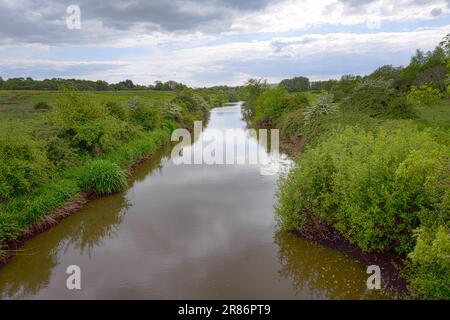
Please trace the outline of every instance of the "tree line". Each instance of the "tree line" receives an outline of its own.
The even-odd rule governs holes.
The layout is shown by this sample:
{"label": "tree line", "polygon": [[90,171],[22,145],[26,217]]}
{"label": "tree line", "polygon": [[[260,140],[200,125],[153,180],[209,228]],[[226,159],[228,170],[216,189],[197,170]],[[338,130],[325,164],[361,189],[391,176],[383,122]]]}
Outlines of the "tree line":
{"label": "tree line", "polygon": [[81,91],[111,91],[134,90],[149,90],[172,91],[181,90],[187,88],[187,86],[181,83],[171,80],[165,82],[157,81],[150,85],[139,85],[128,79],[115,83],[111,83],[101,80],[94,81],[92,80],[70,79],[56,78],[40,80],[36,80],[30,77],[21,77],[4,79],[0,76],[0,89],[7,90],[61,90],[66,88]]}

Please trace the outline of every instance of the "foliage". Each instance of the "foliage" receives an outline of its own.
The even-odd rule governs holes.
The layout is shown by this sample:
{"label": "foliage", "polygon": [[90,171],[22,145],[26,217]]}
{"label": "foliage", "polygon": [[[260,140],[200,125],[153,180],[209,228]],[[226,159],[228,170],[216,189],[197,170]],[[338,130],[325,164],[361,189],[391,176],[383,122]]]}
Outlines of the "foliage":
{"label": "foliage", "polygon": [[117,164],[104,160],[93,160],[84,167],[80,177],[80,183],[83,189],[91,189],[98,195],[105,195],[118,192],[124,189],[127,185],[125,173],[123,171]]}
{"label": "foliage", "polygon": [[355,88],[353,92],[343,105],[345,112],[363,112],[373,117],[410,118],[415,117],[415,113],[411,105],[407,102],[405,97],[396,90],[392,88],[391,83],[380,80],[371,80],[367,79],[358,84]]}
{"label": "foliage", "polygon": [[129,128],[125,122],[118,119],[109,114],[108,109],[102,104],[96,102],[89,98],[86,94],[74,93],[70,93],[65,101],[58,105],[53,116],[55,123],[60,129],[60,136],[69,140],[72,146],[88,152],[92,154],[100,154],[110,150],[126,137],[129,132]]}
{"label": "foliage", "polygon": [[408,255],[412,262],[409,275],[410,279],[409,283],[409,287],[415,297],[426,299],[450,299],[450,235],[449,228],[442,225],[433,229],[421,227],[417,232],[417,243],[413,251]]}
{"label": "foliage", "polygon": [[430,134],[406,125],[400,128],[390,129],[380,128],[374,133],[350,127],[328,139],[315,148],[307,150],[299,160],[295,169],[281,180],[278,195],[277,217],[281,227],[290,230],[301,229],[308,219],[315,218],[336,229],[351,242],[356,244],[365,251],[383,251],[392,248],[401,253],[409,252],[413,245],[413,230],[421,224],[445,220],[448,213],[444,207],[448,196],[447,186],[450,178],[448,166],[448,148],[435,142]]}
{"label": "foliage", "polygon": [[133,111],[133,116],[134,120],[146,130],[151,130],[155,129],[159,126],[161,121],[161,117],[159,109],[148,105],[139,104]]}
{"label": "foliage", "polygon": [[267,90],[262,93],[255,102],[254,106],[255,120],[261,122],[268,121],[273,124],[276,123],[283,113],[308,107],[309,103],[308,99],[303,93],[289,94],[286,89],[279,87],[273,89]]}
{"label": "foliage", "polygon": [[437,103],[441,100],[442,96],[441,92],[437,89],[433,88],[430,84],[423,84],[419,86],[412,86],[411,90],[407,97],[408,102],[416,105],[423,106],[429,106]]}
{"label": "foliage", "polygon": [[333,103],[333,95],[326,92],[323,92],[319,97],[317,104],[307,109],[308,110],[304,113],[304,117],[305,123],[309,123],[313,121],[318,117],[332,113],[336,111],[336,107]]}
{"label": "foliage", "polygon": [[110,101],[105,104],[105,106],[109,113],[110,114],[116,118],[123,121],[129,121],[130,117],[130,108],[124,106],[117,102]]}
{"label": "foliage", "polygon": [[310,82],[308,78],[304,77],[294,77],[296,78],[289,79],[285,79],[280,82],[279,86],[285,89],[289,92],[299,92],[306,91],[310,90]]}
{"label": "foliage", "polygon": [[25,193],[45,180],[47,176],[46,171],[48,164],[47,160],[41,146],[24,134],[16,133],[12,135],[0,135],[0,201]]}

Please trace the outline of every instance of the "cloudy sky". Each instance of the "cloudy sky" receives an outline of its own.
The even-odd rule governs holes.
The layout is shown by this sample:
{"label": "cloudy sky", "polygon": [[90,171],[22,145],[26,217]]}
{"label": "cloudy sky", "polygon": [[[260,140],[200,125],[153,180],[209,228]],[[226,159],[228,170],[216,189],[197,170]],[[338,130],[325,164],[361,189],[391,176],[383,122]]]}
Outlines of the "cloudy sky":
{"label": "cloudy sky", "polygon": [[[315,79],[336,78],[343,74],[365,74],[384,64],[404,65],[417,48],[429,51],[450,31],[450,0],[195,0],[127,0],[115,1],[83,0],[0,0],[0,74],[3,78],[29,76],[38,79],[57,77],[70,77],[117,82],[128,78],[139,84],[149,84],[157,80],[177,80],[192,86],[206,86],[220,84],[241,84],[250,77],[263,77],[274,83],[284,78],[302,75]],[[81,12],[81,29],[67,28],[67,7],[78,4]]]}

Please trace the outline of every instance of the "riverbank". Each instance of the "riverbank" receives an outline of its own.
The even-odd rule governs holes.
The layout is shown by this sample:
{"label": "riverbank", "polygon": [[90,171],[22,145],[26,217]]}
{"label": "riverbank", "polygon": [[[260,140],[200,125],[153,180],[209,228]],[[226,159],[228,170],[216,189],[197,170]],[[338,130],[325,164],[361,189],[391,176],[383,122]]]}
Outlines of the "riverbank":
{"label": "riverbank", "polygon": [[[149,92],[141,92],[146,98],[140,102],[139,95],[121,103],[99,100],[96,93],[44,93],[44,97],[58,95],[58,100],[52,99],[47,110],[35,110],[25,103],[18,104],[13,110],[8,103],[0,108],[7,116],[2,119],[3,129],[0,133],[0,156],[4,158],[0,182],[1,199],[0,204],[0,264],[5,264],[24,242],[48,229],[83,206],[87,201],[122,189],[126,184],[123,179],[141,162],[145,160],[169,141],[171,132],[178,127],[191,128],[193,119],[205,119],[211,107],[207,101],[193,92],[186,92],[178,96],[173,93],[157,92],[153,103],[148,100]],[[22,92],[13,92],[15,100],[18,95],[26,99],[41,93],[29,93],[21,96]],[[11,100],[11,92],[6,92],[7,100]],[[0,101],[4,98],[0,91]],[[107,179],[120,179],[115,181]]]}
{"label": "riverbank", "polygon": [[[340,248],[350,246],[345,250],[358,256],[365,255],[394,256],[396,272],[407,280],[408,298],[433,299],[450,299],[450,267],[448,258],[450,245],[450,167],[448,158],[450,137],[450,103],[448,93],[430,89],[432,83],[416,88],[412,82],[399,85],[409,68],[401,69],[394,79],[380,73],[393,67],[386,66],[365,77],[344,77],[326,91],[316,94],[315,102],[311,98],[311,93],[289,92],[281,86],[272,88],[262,81],[252,80],[248,87],[247,114],[251,114],[253,123],[280,129],[282,140],[301,141],[304,147],[302,152],[296,156],[296,166],[280,180],[277,195],[276,214],[279,228]],[[287,148],[291,149],[297,143],[290,143]]]}

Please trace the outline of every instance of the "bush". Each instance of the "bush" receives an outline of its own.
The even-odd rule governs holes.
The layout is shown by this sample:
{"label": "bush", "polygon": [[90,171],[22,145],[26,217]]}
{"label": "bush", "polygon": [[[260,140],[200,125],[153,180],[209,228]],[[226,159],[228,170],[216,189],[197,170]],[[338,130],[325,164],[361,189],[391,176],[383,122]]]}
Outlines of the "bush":
{"label": "bush", "polygon": [[46,172],[48,164],[44,153],[42,149],[36,142],[25,136],[10,135],[12,136],[0,135],[0,200],[10,199],[15,196],[27,193],[45,180],[47,176]]}
{"label": "bush", "polygon": [[107,102],[105,105],[106,109],[108,110],[111,115],[120,120],[124,121],[128,121],[130,118],[130,108],[122,105],[116,102]]}
{"label": "bush", "polygon": [[82,188],[93,190],[98,195],[105,195],[118,192],[124,189],[127,185],[126,176],[122,169],[117,164],[104,160],[92,160],[84,169],[80,178]]}
{"label": "bush", "polygon": [[280,226],[289,230],[300,229],[312,218],[320,220],[338,231],[349,241],[356,244],[365,251],[381,251],[393,249],[400,253],[408,253],[414,245],[413,230],[421,224],[425,225],[435,221],[445,221],[449,211],[445,209],[449,194],[447,190],[450,180],[448,164],[449,149],[435,142],[431,134],[406,126],[399,129],[387,130],[383,128],[374,133],[351,127],[319,144],[316,148],[307,150],[298,161],[296,168],[280,181],[278,196],[277,218]]}
{"label": "bush", "polygon": [[397,91],[391,87],[391,83],[389,81],[377,80],[364,80],[356,86],[349,98],[343,103],[343,112],[360,112],[365,113],[372,117],[387,117],[400,119],[403,118],[414,118],[416,115],[411,105],[407,102],[406,98]]}
{"label": "bush", "polygon": [[133,116],[136,122],[140,125],[147,130],[154,130],[159,126],[161,121],[161,117],[160,112],[158,108],[147,105],[143,105],[139,104],[133,111]]}
{"label": "bush", "polygon": [[123,121],[111,116],[106,106],[95,102],[85,94],[75,93],[69,93],[65,102],[58,105],[53,116],[56,125],[60,130],[59,136],[67,139],[73,147],[81,149],[93,154],[100,154],[112,149],[129,136],[130,130],[129,126]]}
{"label": "bush", "polygon": [[309,108],[308,109],[304,114],[304,121],[307,123],[314,121],[317,118],[323,115],[325,115],[333,113],[336,111],[336,107],[333,103],[333,95],[330,94],[325,92],[320,95],[317,104]]}
{"label": "bush", "polygon": [[442,97],[441,92],[437,89],[428,84],[424,84],[419,86],[412,86],[411,90],[407,97],[408,102],[420,106],[429,106],[438,103]]}
{"label": "bush", "polygon": [[70,167],[74,165],[78,162],[79,157],[75,151],[65,139],[55,136],[49,138],[46,142],[46,155],[48,159],[56,168],[61,169]]}
{"label": "bush", "polygon": [[35,104],[33,108],[36,110],[50,110],[53,108],[50,105],[45,102],[39,102]]}
{"label": "bush", "polygon": [[426,299],[450,299],[450,235],[448,227],[440,226],[435,229],[420,228],[417,233],[418,236],[416,245],[413,252],[409,254],[412,264],[410,268],[410,275],[409,288],[415,297]]}

